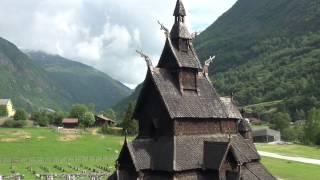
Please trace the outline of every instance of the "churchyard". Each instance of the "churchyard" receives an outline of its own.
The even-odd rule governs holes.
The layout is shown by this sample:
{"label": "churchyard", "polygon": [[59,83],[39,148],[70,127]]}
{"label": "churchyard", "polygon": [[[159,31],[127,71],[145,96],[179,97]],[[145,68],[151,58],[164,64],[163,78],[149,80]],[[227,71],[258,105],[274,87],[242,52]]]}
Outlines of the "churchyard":
{"label": "churchyard", "polygon": [[[111,173],[114,169],[114,161],[118,156],[124,137],[118,136],[109,136],[101,135],[95,130],[80,130],[74,133],[61,133],[54,129],[46,128],[42,128],[8,129],[0,128],[0,175],[9,175],[13,173],[19,173],[24,175],[24,179],[31,180],[42,174],[55,174],[59,175],[70,174],[87,174],[85,175],[96,174],[105,175]],[[320,179],[320,166],[306,164],[268,158],[263,158],[263,162],[270,171],[276,176],[282,179],[294,180],[302,179],[307,180]],[[318,149],[303,146],[291,145],[298,151],[293,151],[289,145],[280,146],[258,145],[258,149],[263,151],[276,152],[282,151],[289,155],[294,155],[315,158],[319,157]]]}

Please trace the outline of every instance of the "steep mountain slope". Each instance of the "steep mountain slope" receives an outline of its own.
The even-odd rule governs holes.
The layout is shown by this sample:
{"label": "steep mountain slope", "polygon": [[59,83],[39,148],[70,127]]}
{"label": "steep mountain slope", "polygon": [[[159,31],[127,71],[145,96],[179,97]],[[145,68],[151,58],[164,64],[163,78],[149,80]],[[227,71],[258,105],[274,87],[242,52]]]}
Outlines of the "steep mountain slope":
{"label": "steep mountain slope", "polygon": [[104,110],[118,102],[129,95],[132,91],[128,88],[119,82],[114,80],[107,75],[91,67],[72,61],[60,57],[38,52],[31,52],[27,55],[20,51],[15,45],[0,37],[0,98],[11,98],[16,107],[22,107],[28,110],[34,110],[40,108],[62,109],[67,110],[73,103],[83,103],[87,104],[91,103],[95,104],[97,110]]}
{"label": "steep mountain slope", "polygon": [[295,112],[308,111],[310,108],[320,106],[320,92],[318,88],[320,85],[320,5],[318,0],[239,0],[236,4],[196,38],[194,43],[200,59],[204,60],[213,55],[217,57],[210,69],[210,75],[216,87],[221,95],[230,95],[233,91],[240,105],[246,105],[277,101],[277,108],[290,112],[294,118]]}
{"label": "steep mountain slope", "polygon": [[57,86],[65,91],[68,97],[72,102],[83,103],[94,103],[97,110],[104,110],[118,102],[129,95],[132,91],[128,88],[119,82],[113,79],[107,75],[89,66],[73,61],[67,59],[60,56],[55,55],[51,55],[41,52],[28,52],[28,54],[34,62],[44,68],[48,75],[48,76]]}
{"label": "steep mountain slope", "polygon": [[46,107],[55,108],[59,107],[59,103],[64,104],[68,102],[69,100],[60,89],[56,88],[55,83],[50,79],[45,71],[39,66],[34,64],[30,58],[19,50],[15,45],[4,39],[0,37],[0,98],[11,98],[17,107],[24,107],[28,109],[36,108],[38,106]]}
{"label": "steep mountain slope", "polygon": [[300,110],[306,111],[315,106],[320,106],[320,93],[318,89],[320,82],[320,6],[318,0],[279,0],[275,1],[269,0],[239,0],[236,4],[213,24],[197,37],[195,44],[196,48],[201,59],[204,59],[210,55],[215,54],[217,58],[211,70],[211,76],[214,81],[216,86],[221,94],[226,95],[235,92],[236,98],[242,105],[253,104],[269,101],[280,100],[284,100],[285,109],[294,114],[295,111]]}

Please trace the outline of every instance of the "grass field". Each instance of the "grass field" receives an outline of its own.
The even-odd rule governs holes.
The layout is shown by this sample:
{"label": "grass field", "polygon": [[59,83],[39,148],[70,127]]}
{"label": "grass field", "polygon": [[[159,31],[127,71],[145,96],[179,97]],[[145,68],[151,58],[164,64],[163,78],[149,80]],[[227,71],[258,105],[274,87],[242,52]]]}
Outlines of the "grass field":
{"label": "grass field", "polygon": [[270,172],[278,178],[285,180],[319,180],[320,178],[320,166],[293,162],[289,161],[281,160],[270,158],[263,158],[262,163],[267,167]]}
{"label": "grass field", "polygon": [[[95,133],[95,131],[82,131],[78,134],[61,134],[52,129],[39,128],[27,129],[6,129],[0,128],[0,174],[5,175],[9,175],[13,171],[23,174],[27,180],[35,179],[34,173],[48,173],[71,173],[80,172],[84,170],[89,171],[102,171],[98,166],[108,167],[111,171],[114,166],[114,162],[117,157],[123,142],[124,138],[117,136],[105,136]],[[320,166],[309,165],[268,158],[263,158],[263,162],[270,171],[277,177],[290,180],[301,179],[307,180],[320,179]],[[270,147],[258,145],[260,150]],[[311,152],[316,155],[316,149],[311,150]],[[63,171],[57,168],[57,166],[63,168]],[[303,149],[296,152],[303,153]],[[295,151],[289,151],[293,153]],[[306,152],[311,154],[309,151]]]}
{"label": "grass field", "polygon": [[261,144],[256,144],[257,149],[261,151],[271,152],[276,153],[283,155],[292,156],[306,157],[307,158],[320,159],[320,148],[318,147],[313,147],[301,145],[295,145],[297,144],[289,145],[279,145]]}
{"label": "grass field", "polygon": [[[77,167],[82,170],[90,169],[98,169],[97,166],[100,166],[113,168],[115,159],[123,142],[123,137],[113,136],[104,136],[97,134],[93,134],[90,132],[82,132],[79,134],[61,134],[52,129],[4,129],[0,128],[0,174],[7,175],[14,171],[25,175],[27,179],[34,179],[33,170],[37,173],[47,173],[47,170],[42,167],[49,168],[50,173],[62,173],[63,171],[53,167],[58,166],[63,167],[64,172],[75,172],[70,166]],[[82,164],[88,167],[85,168],[80,168],[81,163]]]}

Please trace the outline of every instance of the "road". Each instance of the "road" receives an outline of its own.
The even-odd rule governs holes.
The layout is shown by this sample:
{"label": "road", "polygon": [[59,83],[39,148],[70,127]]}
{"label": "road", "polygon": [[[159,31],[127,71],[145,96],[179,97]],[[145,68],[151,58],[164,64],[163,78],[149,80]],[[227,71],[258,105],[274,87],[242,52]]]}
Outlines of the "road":
{"label": "road", "polygon": [[296,157],[286,156],[275,153],[266,152],[262,151],[258,151],[258,153],[262,156],[274,158],[279,159],[292,161],[304,163],[318,165],[320,165],[320,160],[316,159],[307,158],[301,157]]}

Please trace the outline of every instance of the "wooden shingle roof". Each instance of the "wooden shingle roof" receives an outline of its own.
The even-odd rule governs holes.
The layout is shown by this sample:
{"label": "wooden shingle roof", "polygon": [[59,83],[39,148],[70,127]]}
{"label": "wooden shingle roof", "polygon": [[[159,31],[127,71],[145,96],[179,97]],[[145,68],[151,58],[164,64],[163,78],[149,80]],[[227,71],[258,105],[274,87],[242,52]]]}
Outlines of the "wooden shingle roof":
{"label": "wooden shingle roof", "polygon": [[220,97],[220,99],[223,103],[227,111],[228,116],[229,118],[242,119],[242,116],[238,108],[234,103],[231,97]]}
{"label": "wooden shingle roof", "polygon": [[[127,145],[134,163],[134,165],[137,171],[151,169],[161,171],[183,171],[203,168],[207,158],[212,159],[216,162],[221,162],[221,156],[216,155],[217,151],[221,155],[225,154],[229,146],[233,153],[238,164],[244,164],[256,161],[260,159],[259,155],[252,144],[238,135],[232,135],[230,143],[228,135],[217,134],[215,135],[189,136],[177,136],[172,138],[166,137],[159,138],[158,140],[148,139],[137,139],[132,142],[128,142]],[[205,143],[218,144],[220,145],[215,146],[214,152],[209,153],[205,153]],[[214,167],[217,166],[213,164]]]}
{"label": "wooden shingle roof", "polygon": [[[199,72],[202,68],[202,66],[194,49],[192,44],[191,43],[188,51],[179,51],[177,47],[175,47],[175,46],[170,38],[167,38],[166,41],[163,53],[162,54],[159,62],[158,67],[160,67],[165,63],[169,63],[165,61],[174,61],[176,62],[172,62],[177,64],[179,68],[190,68],[199,69]],[[170,57],[172,58],[167,58]]]}
{"label": "wooden shingle roof", "polygon": [[177,16],[186,16],[186,11],[182,2],[182,0],[178,0],[176,4],[175,11],[174,9],[174,14],[172,15]]}
{"label": "wooden shingle roof", "polygon": [[171,31],[170,33],[170,37],[173,39],[179,39],[177,38],[187,39],[191,40],[192,38],[191,34],[190,34],[188,29],[186,25],[184,24],[186,23],[180,22],[176,22],[173,26]]}
{"label": "wooden shingle roof", "polygon": [[241,171],[241,178],[245,180],[275,180],[276,178],[271,175],[268,171],[261,163],[257,162],[251,162],[242,167],[240,173]]}
{"label": "wooden shingle roof", "polygon": [[63,124],[74,124],[79,123],[79,120],[76,118],[64,118],[62,121]]}
{"label": "wooden shingle roof", "polygon": [[159,68],[154,68],[152,72],[150,72],[154,84],[157,88],[164,103],[168,111],[171,118],[226,118],[228,117],[224,106],[220,100],[218,95],[215,89],[207,79],[203,76],[199,76],[197,82],[199,93],[181,93],[180,89],[175,85],[175,81],[172,75],[168,70]]}

